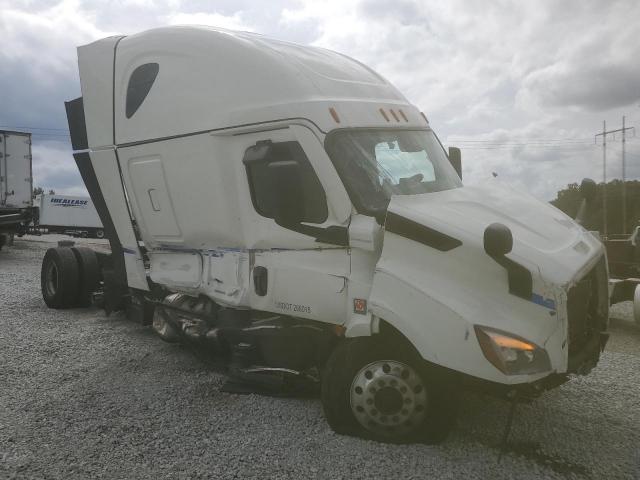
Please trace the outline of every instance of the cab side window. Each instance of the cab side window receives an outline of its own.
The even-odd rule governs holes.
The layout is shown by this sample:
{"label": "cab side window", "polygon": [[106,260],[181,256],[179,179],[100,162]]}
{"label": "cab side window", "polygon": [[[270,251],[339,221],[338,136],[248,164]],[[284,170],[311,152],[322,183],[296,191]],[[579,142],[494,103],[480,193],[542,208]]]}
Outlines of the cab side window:
{"label": "cab side window", "polygon": [[304,222],[320,224],[326,222],[328,215],[326,197],[324,190],[304,151],[299,143],[294,141],[289,142],[269,143],[270,153],[268,157],[257,161],[248,161],[250,148],[245,154],[245,161],[252,202],[254,207],[259,214],[268,218],[274,218],[274,207],[275,203],[274,190],[268,169],[270,163],[278,161],[295,161],[299,165],[301,176],[301,187],[303,191],[304,203]]}

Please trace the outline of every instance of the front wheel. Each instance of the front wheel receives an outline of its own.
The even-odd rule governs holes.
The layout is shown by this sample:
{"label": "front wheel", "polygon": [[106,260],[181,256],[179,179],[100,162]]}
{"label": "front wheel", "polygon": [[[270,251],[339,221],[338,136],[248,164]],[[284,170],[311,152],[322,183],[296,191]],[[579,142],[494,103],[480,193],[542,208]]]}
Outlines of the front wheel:
{"label": "front wheel", "polygon": [[457,407],[458,391],[450,374],[435,366],[427,365],[409,345],[386,342],[384,338],[361,337],[346,340],[335,349],[325,367],[322,384],[322,400],[325,416],[332,429],[338,433],[359,436],[385,442],[397,443],[414,442],[437,443],[443,441],[454,424]]}

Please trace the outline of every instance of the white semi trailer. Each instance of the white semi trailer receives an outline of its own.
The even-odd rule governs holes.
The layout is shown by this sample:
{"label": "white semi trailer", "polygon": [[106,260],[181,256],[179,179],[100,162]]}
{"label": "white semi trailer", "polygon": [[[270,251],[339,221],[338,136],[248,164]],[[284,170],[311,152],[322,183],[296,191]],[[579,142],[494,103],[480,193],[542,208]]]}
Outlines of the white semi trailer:
{"label": "white semi trailer", "polygon": [[152,326],[165,340],[197,343],[228,357],[234,377],[262,382],[317,377],[327,421],[335,431],[389,441],[441,441],[453,424],[460,384],[476,385],[511,398],[523,398],[559,385],[573,373],[586,374],[596,365],[608,335],[607,266],[602,243],[557,209],[495,181],[472,187],[462,185],[459,149],[445,151],[425,116],[385,79],[361,63],[331,51],[273,40],[257,35],[204,27],[169,27],[129,36],[110,37],[77,49],[83,96],[66,104],[77,164],[104,225],[113,253],[109,256],[84,249],[57,248],[47,251],[42,268],[43,297],[50,307],[66,308],[100,296],[107,311],[122,308]]}
{"label": "white semi trailer", "polygon": [[0,130],[0,249],[17,234],[22,234],[31,220],[33,212],[32,207],[32,170],[31,133]]}
{"label": "white semi trailer", "polygon": [[104,229],[94,205],[89,197],[51,194],[43,194],[35,198],[36,217],[37,221],[36,228],[40,231],[44,231],[48,233],[65,233],[83,237],[104,238]]}

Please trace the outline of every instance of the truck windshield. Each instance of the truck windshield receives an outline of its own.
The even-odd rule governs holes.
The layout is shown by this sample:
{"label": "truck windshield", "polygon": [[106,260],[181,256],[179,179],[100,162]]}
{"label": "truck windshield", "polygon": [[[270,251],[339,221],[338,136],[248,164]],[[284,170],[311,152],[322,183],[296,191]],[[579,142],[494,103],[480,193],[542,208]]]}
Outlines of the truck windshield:
{"label": "truck windshield", "polygon": [[374,215],[385,212],[392,195],[411,195],[442,191],[462,186],[462,182],[451,165],[439,141],[432,130],[372,129],[337,130],[327,137],[326,149],[358,211],[365,214]]}

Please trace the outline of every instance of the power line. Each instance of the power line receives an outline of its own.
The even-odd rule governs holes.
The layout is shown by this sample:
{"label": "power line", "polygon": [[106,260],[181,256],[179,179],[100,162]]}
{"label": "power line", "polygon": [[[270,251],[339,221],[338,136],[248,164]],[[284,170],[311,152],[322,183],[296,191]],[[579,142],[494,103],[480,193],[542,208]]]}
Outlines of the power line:
{"label": "power line", "polygon": [[45,127],[23,126],[0,125],[0,128],[12,129],[33,130],[43,130],[60,131],[67,132],[70,131],[66,128],[59,128]]}
{"label": "power line", "polygon": [[70,135],[68,134],[64,134],[46,133],[32,132],[31,134],[34,136],[43,136],[62,137],[70,137]]}
{"label": "power line", "polygon": [[528,143],[582,143],[592,143],[593,139],[579,138],[551,139],[543,138],[517,138],[495,139],[480,139],[472,138],[468,139],[462,138],[448,137],[448,140],[459,143],[498,143],[502,144],[513,143],[517,144]]}
{"label": "power line", "polygon": [[458,144],[472,146],[533,146],[537,145],[548,146],[569,146],[592,145],[594,142],[567,142],[563,143],[557,142],[493,142],[459,142],[453,141],[452,144]]}
{"label": "power line", "polygon": [[468,150],[509,150],[521,147],[536,149],[557,149],[563,151],[595,149],[593,144],[587,145],[483,145],[479,146],[469,145],[463,145],[457,144],[461,149]]}
{"label": "power line", "polygon": [[[493,147],[510,147],[525,146],[530,147],[534,146],[551,147],[566,147],[586,145],[593,145],[593,138],[576,137],[558,138],[532,138],[528,139],[516,138],[510,138],[502,140],[480,139],[471,139],[448,137],[447,139],[449,144],[461,145],[466,148]],[[621,142],[625,140],[618,139],[614,137],[606,139],[609,142]],[[621,130],[616,130],[611,133],[621,132]],[[626,139],[627,144],[630,140]]]}
{"label": "power line", "polygon": [[593,144],[469,144],[453,143],[451,144],[456,145],[460,148],[504,148],[508,149],[525,148],[523,147],[532,148],[589,148],[593,147]]}
{"label": "power line", "polygon": [[[546,141],[592,141],[592,139],[588,137],[575,137],[553,138],[536,137],[534,138],[512,138],[508,140],[515,141],[530,141],[535,140],[548,142]],[[499,141],[501,140],[489,139],[483,139],[471,138],[467,139],[464,137],[454,139],[461,141]],[[455,137],[455,135],[451,136]]]}

